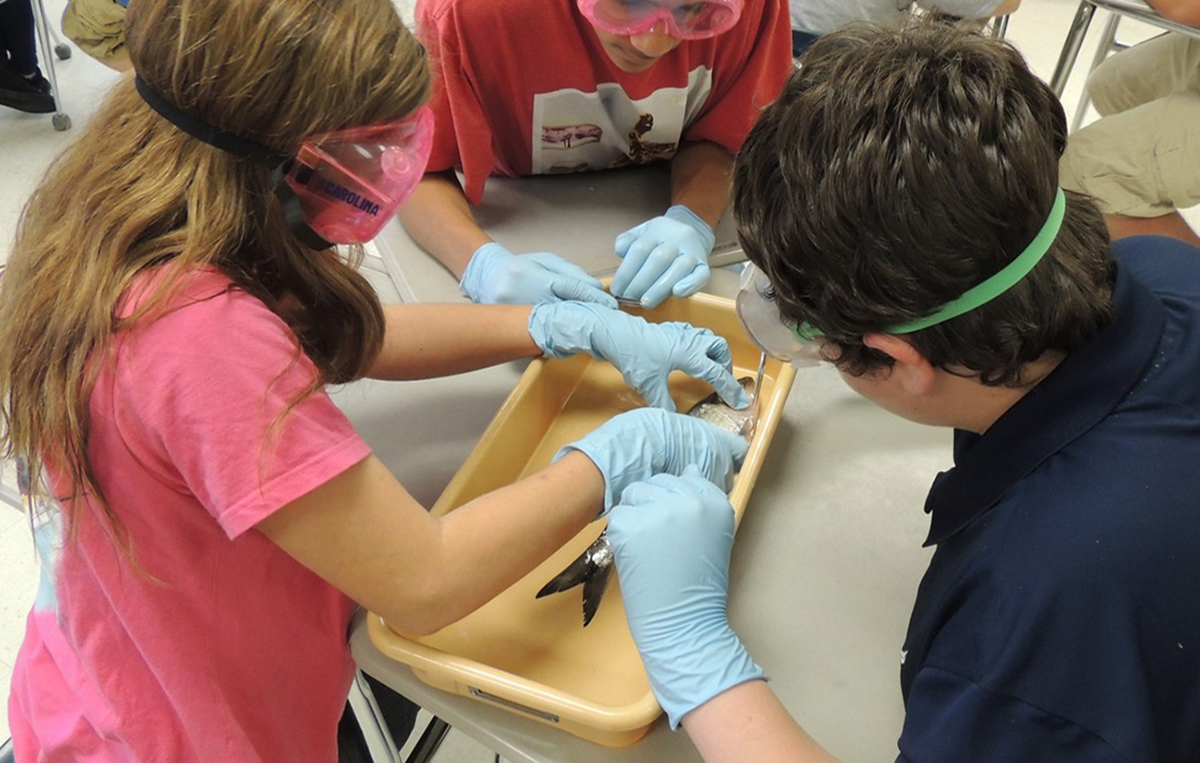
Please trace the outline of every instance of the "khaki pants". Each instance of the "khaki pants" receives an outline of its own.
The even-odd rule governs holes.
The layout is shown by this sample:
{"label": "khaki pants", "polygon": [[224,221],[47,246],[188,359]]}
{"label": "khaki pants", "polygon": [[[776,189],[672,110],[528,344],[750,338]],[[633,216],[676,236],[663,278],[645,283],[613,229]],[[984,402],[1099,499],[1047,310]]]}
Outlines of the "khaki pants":
{"label": "khaki pants", "polygon": [[62,27],[64,34],[70,39],[85,53],[114,68],[125,68],[128,64],[128,55],[125,44],[124,31],[125,7],[111,0],[70,0],[63,14]]}
{"label": "khaki pants", "polygon": [[1071,135],[1060,165],[1060,184],[1065,188],[1093,195],[1105,213],[1139,217],[1158,217],[1200,203],[1200,40],[1169,32],[1106,59],[1088,78],[1088,91],[1101,119]]}

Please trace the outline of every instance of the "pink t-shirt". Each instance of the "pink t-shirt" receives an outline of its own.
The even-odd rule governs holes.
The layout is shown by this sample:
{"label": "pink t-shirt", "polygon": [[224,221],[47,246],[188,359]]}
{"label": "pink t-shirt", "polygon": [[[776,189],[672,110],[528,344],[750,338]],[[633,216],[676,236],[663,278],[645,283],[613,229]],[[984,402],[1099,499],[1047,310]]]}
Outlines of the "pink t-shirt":
{"label": "pink t-shirt", "polygon": [[354,671],[346,640],[354,603],[253,529],[257,522],[365,458],[370,450],[323,391],[310,396],[292,411],[264,450],[264,437],[282,407],[312,379],[312,362],[297,353],[293,333],[261,301],[233,287],[226,276],[208,269],[192,274],[167,314],[117,337],[113,363],[101,373],[90,402],[90,459],[103,492],[128,531],[141,572],[111,543],[90,504],[82,508],[76,544],[59,544],[54,521],[38,528],[45,575],[13,673],[8,715],[18,761],[336,761],[336,727]]}

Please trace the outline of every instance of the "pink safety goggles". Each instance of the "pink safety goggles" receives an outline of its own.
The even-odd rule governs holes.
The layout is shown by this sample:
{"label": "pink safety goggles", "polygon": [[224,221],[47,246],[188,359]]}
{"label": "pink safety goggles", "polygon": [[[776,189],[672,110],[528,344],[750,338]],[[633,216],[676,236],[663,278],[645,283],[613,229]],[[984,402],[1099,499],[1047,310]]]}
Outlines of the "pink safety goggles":
{"label": "pink safety goggles", "polygon": [[582,14],[599,29],[611,34],[625,36],[657,31],[678,39],[691,40],[710,38],[730,30],[738,22],[744,0],[578,0],[578,6]]}
{"label": "pink safety goggles", "polygon": [[409,196],[424,174],[432,150],[434,120],[432,110],[424,105],[401,120],[393,123],[348,129],[311,136],[304,141],[286,173],[286,181],[298,199],[305,223],[317,234],[329,242],[347,244],[364,243],[375,237]]}

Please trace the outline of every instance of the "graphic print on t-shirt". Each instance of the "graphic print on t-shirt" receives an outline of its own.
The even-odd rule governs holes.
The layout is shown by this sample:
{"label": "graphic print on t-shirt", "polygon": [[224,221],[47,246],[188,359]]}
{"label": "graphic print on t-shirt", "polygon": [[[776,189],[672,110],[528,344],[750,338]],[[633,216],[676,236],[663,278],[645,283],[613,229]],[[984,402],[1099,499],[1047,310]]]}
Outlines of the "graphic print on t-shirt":
{"label": "graphic print on t-shirt", "polygon": [[532,149],[531,166],[533,174],[553,174],[614,168],[632,164],[641,164],[671,158],[677,150],[684,128],[693,121],[708,98],[712,88],[711,69],[699,67],[691,71],[687,88],[663,88],[640,100],[633,101],[618,83],[599,84],[596,92],[583,92],[577,89],[566,89],[534,95],[532,121]]}

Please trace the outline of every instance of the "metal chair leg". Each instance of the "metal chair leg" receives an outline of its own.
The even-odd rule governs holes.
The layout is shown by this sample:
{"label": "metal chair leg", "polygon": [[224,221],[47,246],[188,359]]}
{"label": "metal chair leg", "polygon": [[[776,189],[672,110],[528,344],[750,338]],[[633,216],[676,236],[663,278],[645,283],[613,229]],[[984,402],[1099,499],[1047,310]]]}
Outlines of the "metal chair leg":
{"label": "metal chair leg", "polygon": [[400,759],[398,747],[384,718],[370,691],[370,687],[366,685],[361,671],[356,671],[355,679],[351,686],[348,698],[349,703],[360,728],[374,763],[398,763]]}
{"label": "metal chair leg", "polygon": [[33,0],[32,5],[35,17],[35,30],[37,34],[41,58],[46,70],[46,75],[51,86],[51,93],[55,106],[55,112],[52,117],[52,125],[56,131],[65,131],[71,127],[71,119],[64,111],[60,91],[56,76],[54,58],[51,42],[51,30],[42,0]]}
{"label": "metal chair leg", "polygon": [[55,27],[52,23],[49,27],[49,31],[54,43],[53,49],[55,54],[59,59],[64,60],[69,59],[72,54],[72,50],[68,44],[60,37]]}
{"label": "metal chair leg", "polygon": [[1003,40],[1006,36],[1008,26],[1010,18],[1008,14],[992,19],[990,38],[998,40]]}
{"label": "metal chair leg", "polygon": [[428,725],[410,754],[404,763],[427,763],[437,751],[444,739],[450,728],[449,724],[435,716]]}
{"label": "metal chair leg", "polygon": [[[1118,14],[1110,13],[1102,34],[1096,53],[1088,72],[1089,76],[1105,59],[1113,49],[1117,28],[1120,18]],[[1080,128],[1090,103],[1090,96],[1085,79],[1081,98],[1070,127],[1070,131],[1074,132]]]}
{"label": "metal chair leg", "polygon": [[1096,9],[1088,0],[1081,0],[1080,4],[1069,31],[1060,56],[1049,84],[1056,95],[1061,98]]}

